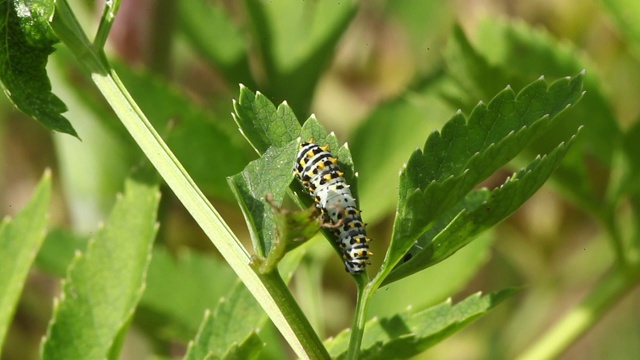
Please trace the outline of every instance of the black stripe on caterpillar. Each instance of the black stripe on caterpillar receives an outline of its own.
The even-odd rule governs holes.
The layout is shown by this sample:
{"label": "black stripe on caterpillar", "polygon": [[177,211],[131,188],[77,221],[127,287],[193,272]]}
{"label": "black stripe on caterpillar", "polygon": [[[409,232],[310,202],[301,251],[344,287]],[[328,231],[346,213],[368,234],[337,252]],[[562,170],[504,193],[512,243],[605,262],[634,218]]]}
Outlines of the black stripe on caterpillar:
{"label": "black stripe on caterpillar", "polygon": [[328,150],[328,146],[320,146],[312,142],[305,142],[300,145],[294,172],[304,187],[314,198],[316,205],[324,218],[330,222],[333,234],[337,238],[336,243],[342,251],[346,271],[352,274],[364,273],[370,254],[367,233],[354,197],[351,192],[350,187],[346,182],[335,157]]}

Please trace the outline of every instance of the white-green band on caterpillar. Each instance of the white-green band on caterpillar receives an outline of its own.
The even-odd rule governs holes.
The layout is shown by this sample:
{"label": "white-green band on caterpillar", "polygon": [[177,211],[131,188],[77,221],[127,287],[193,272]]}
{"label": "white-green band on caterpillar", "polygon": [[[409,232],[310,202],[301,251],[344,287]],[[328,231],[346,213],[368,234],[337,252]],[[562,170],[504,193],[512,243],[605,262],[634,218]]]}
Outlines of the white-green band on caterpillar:
{"label": "white-green band on caterpillar", "polygon": [[305,142],[300,145],[294,172],[305,188],[313,197],[324,218],[334,225],[340,225],[332,230],[337,239],[337,244],[342,249],[346,272],[355,274],[364,272],[370,255],[368,242],[371,240],[367,237],[365,226],[360,215],[360,211],[356,205],[356,201],[349,188],[337,163],[337,159],[329,152],[327,146],[322,147],[314,143]]}

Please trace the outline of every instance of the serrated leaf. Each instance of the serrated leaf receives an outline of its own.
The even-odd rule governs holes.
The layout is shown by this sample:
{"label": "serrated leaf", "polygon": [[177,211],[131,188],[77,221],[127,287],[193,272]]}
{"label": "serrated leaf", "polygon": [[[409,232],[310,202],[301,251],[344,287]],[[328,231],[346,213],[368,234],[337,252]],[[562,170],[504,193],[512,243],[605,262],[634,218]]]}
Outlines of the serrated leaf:
{"label": "serrated leaf", "polygon": [[[201,359],[208,355],[218,355],[223,354],[234,344],[245,340],[253,333],[262,329],[269,320],[264,311],[242,282],[237,281],[226,296],[219,301],[213,314],[207,311],[194,341],[190,342],[187,353],[183,359],[188,360]],[[293,272],[298,265],[305,252],[296,251],[294,256],[290,256],[283,261],[280,270],[280,275],[286,283],[291,279]]]}
{"label": "serrated leaf", "polygon": [[[496,74],[489,79],[481,72],[473,74],[464,71],[464,67],[476,67],[478,63],[465,52],[458,62],[461,66],[451,70],[450,75],[463,77],[476,91],[484,94],[483,99],[491,95],[496,84],[510,84],[515,87],[522,86],[543,73],[547,76],[558,77],[588,68],[584,81],[585,99],[560,121],[552,125],[546,135],[535,140],[524,153],[530,159],[541,153],[548,153],[558,144],[571,136],[577,127],[585,125],[581,139],[576,145],[576,149],[568,154],[562,164],[552,177],[574,201],[596,213],[600,211],[603,200],[603,193],[599,184],[592,180],[598,174],[588,173],[593,164],[587,164],[585,156],[599,160],[599,166],[610,167],[614,148],[611,144],[620,142],[620,132],[611,103],[607,98],[597,74],[597,68],[575,48],[568,43],[559,41],[542,28],[533,28],[522,21],[507,21],[491,18],[481,22],[476,34],[475,48],[469,45],[470,51],[484,60],[490,68],[498,69]],[[468,92],[457,92],[468,106],[478,98],[466,98]],[[447,65],[453,59],[447,58]],[[456,41],[464,41],[456,36]]]}
{"label": "serrated leaf", "polygon": [[229,348],[222,358],[226,360],[250,360],[258,358],[265,344],[255,332],[252,332],[243,342],[234,344]]}
{"label": "serrated leaf", "polygon": [[582,73],[570,78],[559,79],[548,87],[541,78],[527,86],[516,96],[510,88],[503,90],[487,106],[481,103],[475,107],[468,120],[459,112],[444,126],[441,132],[435,132],[430,135],[423,150],[414,152],[400,175],[398,213],[394,225],[394,233],[385,264],[395,264],[406,252],[414,241],[428,229],[437,216],[447,211],[466,196],[474,186],[511,160],[534,138],[547,128],[553,119],[580,99],[582,92]]}
{"label": "serrated leaf", "polygon": [[0,350],[4,341],[7,330],[12,320],[16,305],[19,299],[29,271],[37,253],[44,239],[47,222],[47,212],[51,195],[51,177],[50,172],[46,171],[29,202],[16,216],[13,220],[6,218],[0,223],[0,270],[0,290],[0,340]]}
{"label": "serrated leaf", "polygon": [[287,190],[293,179],[293,166],[298,147],[297,141],[293,141],[281,148],[272,147],[260,158],[248,164],[242,172],[228,178],[229,185],[237,199],[249,228],[254,248],[258,257],[266,257],[271,251],[273,243],[277,241],[275,227],[274,216],[270,205],[265,198],[267,194],[272,194],[274,203],[281,205]]}
{"label": "serrated leaf", "polygon": [[[368,313],[379,317],[392,316],[397,313],[405,311],[409,307],[418,311],[434,305],[464,289],[472,281],[491,258],[493,244],[496,237],[496,232],[491,229],[482,233],[470,243],[461,249],[446,260],[402,279],[402,281],[385,281],[371,299]],[[424,288],[425,284],[429,284],[428,289],[420,290]],[[394,276],[393,271],[390,276]]]}
{"label": "serrated leaf", "polygon": [[177,340],[188,341],[197,332],[202,320],[203,312],[217,302],[219,298],[226,294],[233,285],[236,280],[234,273],[223,260],[196,251],[182,250],[174,254],[160,246],[154,246],[152,260],[148,271],[145,291],[138,308],[136,315],[136,323],[159,338],[173,341]]}
{"label": "serrated leaf", "polygon": [[292,110],[286,102],[281,104],[276,108],[270,100],[260,93],[254,93],[241,84],[239,99],[233,103],[235,113],[234,118],[241,132],[253,147],[259,154],[263,154],[270,146],[281,147],[296,139],[300,135],[301,126]]}
{"label": "serrated leaf", "polygon": [[[449,76],[455,80],[462,91],[451,94],[443,93],[444,97],[448,99],[459,107],[466,103],[478,101],[478,99],[488,99],[494,94],[498,92],[508,83],[504,76],[504,72],[493,66],[480,54],[473,48],[460,26],[456,24],[451,39],[447,44],[444,54]],[[461,94],[465,98],[460,98]]]}
{"label": "serrated leaf", "polygon": [[5,93],[19,110],[34,118],[48,129],[68,134],[77,137],[76,132],[69,121],[60,114],[67,110],[64,103],[51,92],[51,85],[46,72],[48,57],[54,50],[53,45],[57,43],[58,39],[49,25],[49,20],[54,12],[54,1],[1,0],[0,7],[2,14],[0,18],[0,35],[4,40],[0,46],[0,75]]}
{"label": "serrated leaf", "polygon": [[213,314],[206,314],[197,336],[194,342],[190,344],[188,351],[184,359],[189,360],[201,359],[207,354],[212,353],[220,356],[226,353],[228,349],[264,325],[264,313],[243,284],[238,281],[228,295],[228,296],[220,301]]}
{"label": "serrated leaf", "polygon": [[[413,313],[410,310],[390,318],[375,318],[367,322],[359,358],[368,360],[377,359],[405,359],[420,353],[473,322],[500,303],[514,294],[517,290],[507,289],[484,296],[478,293],[471,296],[457,304],[452,306],[450,300],[425,310]],[[350,330],[345,330],[335,338],[324,342],[332,358],[337,359],[345,358],[350,334]]]}
{"label": "serrated leaf", "polygon": [[300,137],[302,141],[313,141],[319,144],[329,145],[331,153],[338,158],[341,168],[346,174],[346,178],[350,179],[354,177],[353,162],[350,151],[346,145],[339,147],[339,143],[333,132],[328,133],[313,115],[306,120],[302,127],[293,112],[285,101],[276,108],[270,100],[259,92],[255,94],[246,87],[241,86],[239,100],[234,102],[234,118],[242,133],[260,155],[264,154],[269,147],[283,147]]}
{"label": "serrated leaf", "polygon": [[434,225],[418,239],[407,254],[411,256],[406,262],[395,268],[385,280],[384,284],[390,283],[433,265],[449,257],[473,240],[478,234],[502,221],[516,210],[540,188],[552,174],[574,141],[575,135],[568,142],[560,144],[556,149],[549,154],[535,160],[525,168],[516,173],[501,186],[491,191],[484,189],[471,192],[464,199],[436,221]]}
{"label": "serrated leaf", "polygon": [[[503,69],[503,73],[509,75],[505,80],[513,86],[521,86],[543,73],[551,77],[559,77],[586,69],[583,87],[585,91],[584,99],[562,121],[555,124],[545,136],[532,144],[534,153],[548,153],[559,143],[569,137],[578,126],[585,125],[582,136],[586,139],[578,143],[591,154],[605,164],[610,164],[613,148],[610,143],[619,141],[620,132],[611,102],[605,95],[597,70],[581,52],[567,43],[560,42],[542,28],[534,28],[523,22],[488,19],[481,22],[478,32],[477,50],[492,64]],[[519,65],[514,67],[514,62]]]}
{"label": "serrated leaf", "polygon": [[307,115],[319,77],[327,66],[334,54],[335,46],[355,15],[357,7],[354,1],[332,2],[306,2],[302,3],[292,0],[274,2],[245,1],[247,13],[250,19],[252,35],[260,49],[269,89],[265,90],[278,101],[287,100],[297,113]]}
{"label": "serrated leaf", "polygon": [[63,284],[62,294],[56,303],[53,318],[49,326],[41,351],[42,359],[61,359],[116,358],[123,340],[124,334],[143,291],[146,273],[150,258],[151,249],[157,229],[155,219],[159,201],[158,187],[131,180],[126,180],[124,196],[119,197],[106,224],[90,241],[85,252],[77,255],[70,267],[67,278]]}

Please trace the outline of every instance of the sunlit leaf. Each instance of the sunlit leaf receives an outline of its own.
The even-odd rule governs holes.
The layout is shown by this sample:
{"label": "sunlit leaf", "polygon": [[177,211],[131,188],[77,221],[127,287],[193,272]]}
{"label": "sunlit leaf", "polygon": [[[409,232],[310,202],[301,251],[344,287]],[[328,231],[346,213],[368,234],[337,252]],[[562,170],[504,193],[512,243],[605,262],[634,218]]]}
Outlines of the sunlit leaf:
{"label": "sunlit leaf", "polygon": [[0,35],[4,40],[0,46],[0,78],[6,94],[18,109],[35,119],[49,129],[78,137],[76,132],[69,121],[60,114],[67,110],[64,103],[51,92],[51,85],[46,72],[48,57],[54,50],[53,45],[57,43],[58,39],[48,23],[54,12],[54,1],[1,0],[0,7],[2,14],[0,18]]}

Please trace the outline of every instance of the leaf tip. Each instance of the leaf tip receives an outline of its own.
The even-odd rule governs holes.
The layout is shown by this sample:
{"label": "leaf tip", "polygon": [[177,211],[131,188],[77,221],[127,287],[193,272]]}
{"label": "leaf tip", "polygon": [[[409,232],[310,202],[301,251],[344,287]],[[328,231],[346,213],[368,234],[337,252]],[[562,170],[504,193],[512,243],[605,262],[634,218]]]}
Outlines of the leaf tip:
{"label": "leaf tip", "polygon": [[580,71],[580,75],[584,76],[586,73],[586,68],[584,68]]}

